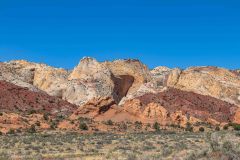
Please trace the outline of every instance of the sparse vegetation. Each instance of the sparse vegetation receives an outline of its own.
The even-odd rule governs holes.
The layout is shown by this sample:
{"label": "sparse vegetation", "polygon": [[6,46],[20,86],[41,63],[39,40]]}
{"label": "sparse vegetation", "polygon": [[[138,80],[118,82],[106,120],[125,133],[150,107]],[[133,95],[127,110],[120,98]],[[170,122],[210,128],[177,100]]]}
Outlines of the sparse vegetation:
{"label": "sparse vegetation", "polygon": [[80,129],[83,130],[88,130],[88,127],[86,123],[82,122],[81,122],[79,126]]}
{"label": "sparse vegetation", "polygon": [[113,121],[112,120],[108,120],[107,122],[106,120],[106,125],[113,125]]}
{"label": "sparse vegetation", "polygon": [[8,134],[15,134],[15,130],[14,129],[10,129],[7,133]]}
{"label": "sparse vegetation", "polygon": [[186,129],[184,130],[191,132],[193,132],[193,128],[191,124],[192,123],[187,122],[186,127]]}
{"label": "sparse vegetation", "polygon": [[228,130],[229,126],[230,125],[224,125],[223,129],[226,130]]}
{"label": "sparse vegetation", "polygon": [[202,127],[200,127],[199,130],[200,132],[204,132],[206,130]]}
{"label": "sparse vegetation", "polygon": [[10,135],[4,135],[0,136],[0,159],[14,159],[13,155],[21,159],[77,159],[81,156],[81,159],[104,159],[108,160],[117,159],[130,159],[128,160],[142,159],[146,160],[151,159],[173,159],[180,154],[182,159],[221,159],[221,157],[225,157],[225,159],[237,159],[240,155],[240,150],[239,146],[240,142],[240,137],[238,136],[236,131],[230,132],[226,131],[210,132],[212,133],[202,132],[195,133],[182,131],[176,134],[171,134],[170,132],[162,130],[160,133],[150,132],[142,133],[116,134],[107,133],[103,134],[79,134],[75,132],[46,132],[33,134],[29,133]]}
{"label": "sparse vegetation", "polygon": [[43,117],[45,121],[48,121],[49,119],[49,114],[45,113],[44,113]]}
{"label": "sparse vegetation", "polygon": [[153,127],[155,130],[156,131],[160,131],[160,126],[158,122],[155,122],[153,125]]}
{"label": "sparse vegetation", "polygon": [[28,130],[29,133],[35,133],[36,131],[35,125],[31,125],[31,126]]}
{"label": "sparse vegetation", "polygon": [[136,121],[135,124],[135,129],[142,129],[142,122],[138,121]]}
{"label": "sparse vegetation", "polygon": [[218,126],[216,126],[215,131],[220,131],[220,127]]}
{"label": "sparse vegetation", "polygon": [[34,111],[33,109],[29,111],[30,116],[32,114],[33,114],[37,113],[35,109]]}

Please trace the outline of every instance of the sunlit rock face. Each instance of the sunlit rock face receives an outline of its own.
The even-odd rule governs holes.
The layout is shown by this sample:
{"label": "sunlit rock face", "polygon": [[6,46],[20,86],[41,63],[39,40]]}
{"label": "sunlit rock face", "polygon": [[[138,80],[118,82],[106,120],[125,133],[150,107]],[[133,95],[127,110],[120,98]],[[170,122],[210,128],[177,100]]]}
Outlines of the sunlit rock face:
{"label": "sunlit rock face", "polygon": [[104,62],[102,63],[93,58],[85,57],[80,62],[72,71],[68,71],[60,68],[56,68],[48,66],[44,64],[33,63],[22,60],[17,61],[13,61],[6,63],[1,63],[0,66],[1,73],[0,78],[20,86],[30,88],[33,90],[47,92],[49,95],[58,97],[78,105],[82,105],[91,99],[95,97],[103,97],[107,96],[112,97],[118,103],[126,96],[135,92],[145,83],[150,81],[151,77],[150,72],[146,66],[139,61],[135,60],[119,60],[111,62]]}
{"label": "sunlit rock face", "polygon": [[239,70],[230,71],[226,69],[214,67],[193,67],[183,70],[176,68],[172,69],[165,67],[158,67],[150,71],[144,64],[137,60],[118,60],[110,62],[98,62],[95,58],[85,57],[80,62],[71,72],[64,69],[51,67],[45,64],[26,62],[28,61],[20,60],[0,63],[0,80],[4,80],[22,87],[26,87],[37,92],[43,91],[52,96],[56,96],[75,104],[81,105],[95,97],[111,97],[117,102],[115,103],[123,104],[128,100],[149,93],[156,93],[164,91],[168,87],[173,87],[181,90],[194,92],[203,95],[207,95],[238,105],[240,104],[240,79]]}
{"label": "sunlit rock face", "polygon": [[187,91],[191,91],[204,95],[208,95],[225,101],[239,105],[240,105],[239,97],[240,93],[240,76],[237,74],[229,70],[221,68],[213,67],[192,67],[174,75],[175,76],[169,76],[168,81],[168,86],[174,87],[183,90]]}

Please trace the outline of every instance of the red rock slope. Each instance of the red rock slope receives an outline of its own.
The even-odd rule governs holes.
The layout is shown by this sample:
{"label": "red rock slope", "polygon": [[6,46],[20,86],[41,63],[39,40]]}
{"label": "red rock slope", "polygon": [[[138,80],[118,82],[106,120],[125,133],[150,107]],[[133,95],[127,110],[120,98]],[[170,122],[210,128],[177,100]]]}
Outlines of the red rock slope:
{"label": "red rock slope", "polygon": [[0,81],[0,112],[12,113],[16,113],[24,115],[24,114],[28,114],[29,112],[44,113],[48,113],[52,115],[60,114],[67,115],[73,112],[77,107],[78,106],[76,106],[58,98],[50,96],[44,92],[35,92],[28,90],[30,89],[20,87],[10,83],[4,81]]}

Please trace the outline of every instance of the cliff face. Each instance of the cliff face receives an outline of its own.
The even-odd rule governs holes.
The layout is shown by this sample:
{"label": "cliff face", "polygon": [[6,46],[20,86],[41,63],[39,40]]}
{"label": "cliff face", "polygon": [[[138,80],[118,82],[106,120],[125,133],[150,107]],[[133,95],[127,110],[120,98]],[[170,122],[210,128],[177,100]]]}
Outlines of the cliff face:
{"label": "cliff face", "polygon": [[[82,59],[78,65],[71,71],[52,67],[42,64],[28,62],[23,60],[0,63],[0,84],[2,97],[0,97],[0,112],[6,112],[5,118],[10,117],[14,114],[21,119],[22,114],[18,115],[18,111],[25,112],[34,109],[40,114],[43,114],[42,109],[52,114],[58,112],[68,116],[71,113],[70,119],[76,120],[80,117],[90,118],[98,122],[110,120],[117,122],[125,121],[149,123],[159,122],[161,125],[174,124],[183,126],[187,123],[208,122],[212,124],[220,124],[232,122],[240,123],[240,113],[239,109],[240,101],[240,76],[237,70],[233,71],[221,68],[213,67],[194,67],[183,70],[176,68],[172,69],[165,67],[158,67],[150,71],[144,64],[137,60],[118,60],[111,62],[99,62],[92,58],[87,57]],[[40,98],[39,103],[34,102],[39,96]],[[74,108],[75,105],[79,106]]]}
{"label": "cliff face", "polygon": [[101,97],[108,96],[113,97],[116,102],[119,103],[123,97],[135,92],[139,89],[141,85],[151,80],[150,72],[145,65],[140,62],[136,60],[119,60],[112,62],[107,62],[101,63],[92,58],[86,57],[81,60],[78,66],[75,67],[73,71],[69,72],[63,69],[60,69],[48,66],[44,64],[31,63],[23,60],[17,61],[12,61],[8,63],[1,63],[0,66],[1,74],[0,78],[7,81],[23,87],[31,88],[33,91],[38,89],[47,92],[49,95],[58,97],[78,105],[82,105],[91,99],[95,97]]}
{"label": "cliff face", "polygon": [[180,90],[191,91],[200,94],[204,95],[208,95],[225,101],[239,105],[240,103],[240,76],[226,69],[214,67],[194,67],[183,71],[176,74],[171,74],[168,79],[168,86],[174,87],[180,89]]}

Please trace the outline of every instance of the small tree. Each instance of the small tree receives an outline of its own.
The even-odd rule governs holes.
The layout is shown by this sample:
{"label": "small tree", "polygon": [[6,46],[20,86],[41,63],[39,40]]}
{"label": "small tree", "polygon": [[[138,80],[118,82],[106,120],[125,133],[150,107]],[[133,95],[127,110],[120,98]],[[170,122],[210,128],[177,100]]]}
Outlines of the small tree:
{"label": "small tree", "polygon": [[79,128],[82,130],[88,130],[88,127],[86,123],[82,122],[81,124],[80,122]]}

